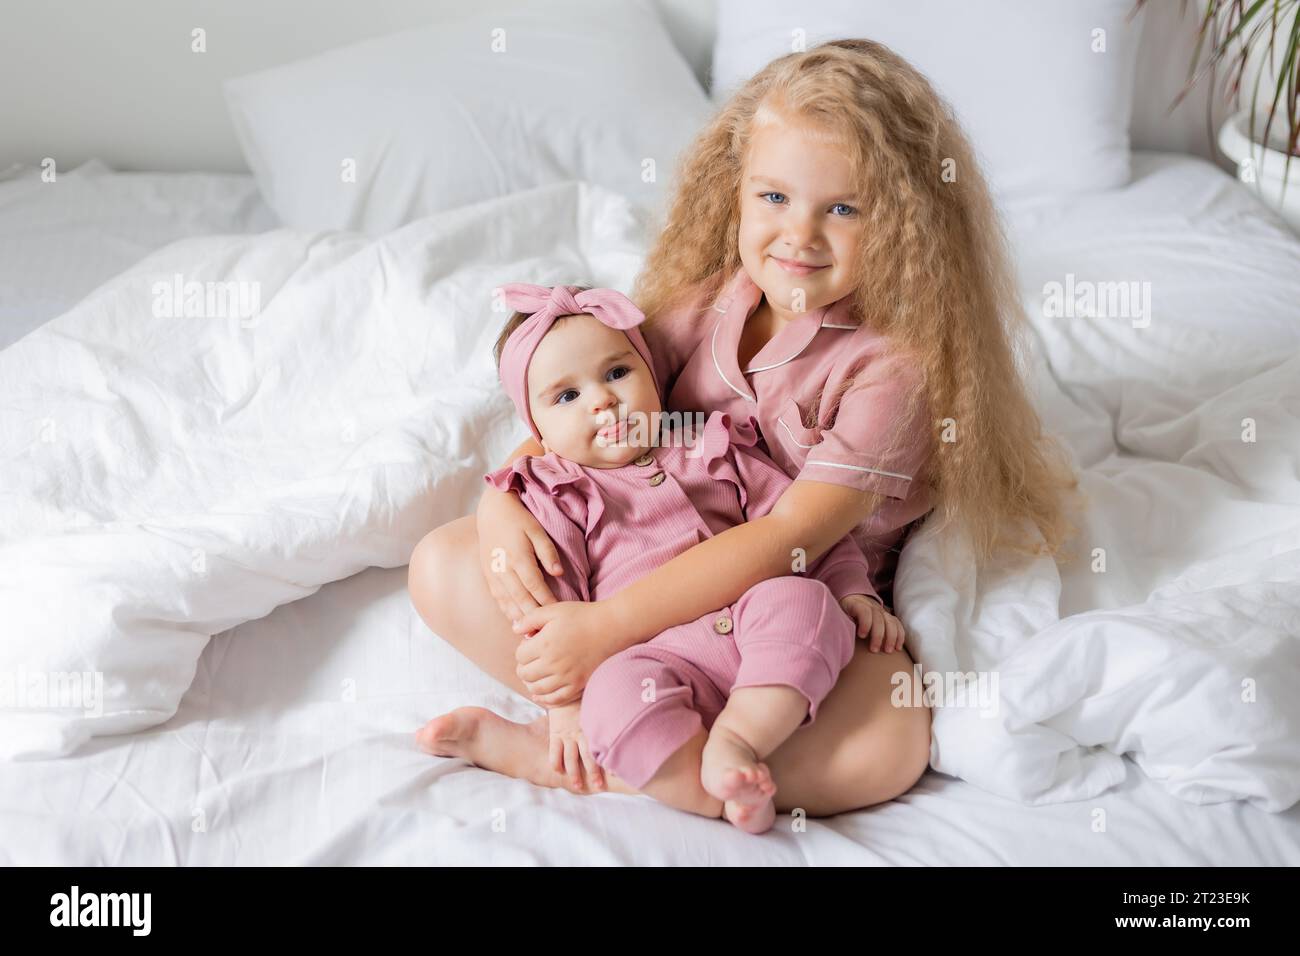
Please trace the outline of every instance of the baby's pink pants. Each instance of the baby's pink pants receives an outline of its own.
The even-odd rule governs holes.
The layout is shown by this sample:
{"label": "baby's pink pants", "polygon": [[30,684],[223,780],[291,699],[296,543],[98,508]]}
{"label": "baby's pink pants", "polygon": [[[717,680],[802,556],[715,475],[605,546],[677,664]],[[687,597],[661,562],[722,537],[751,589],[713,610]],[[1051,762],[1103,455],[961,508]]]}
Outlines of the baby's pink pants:
{"label": "baby's pink pants", "polygon": [[788,576],[765,580],[748,590],[732,605],[671,629],[605,660],[592,674],[581,700],[581,726],[596,762],[637,789],[644,787],[665,761],[703,728],[711,728],[733,689],[777,684],[795,688],[808,699],[809,711],[801,726],[813,723],[818,707],[854,654],[855,626],[826,585],[817,579]]}

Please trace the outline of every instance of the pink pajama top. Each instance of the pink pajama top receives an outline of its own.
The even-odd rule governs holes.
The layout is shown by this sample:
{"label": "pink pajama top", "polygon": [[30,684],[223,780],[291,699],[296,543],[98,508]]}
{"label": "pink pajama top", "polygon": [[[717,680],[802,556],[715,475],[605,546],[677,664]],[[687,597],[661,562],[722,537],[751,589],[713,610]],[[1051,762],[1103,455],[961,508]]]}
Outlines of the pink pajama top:
{"label": "pink pajama top", "polygon": [[[516,493],[546,531],[562,557],[563,577],[547,579],[559,600],[604,600],[711,536],[769,512],[792,480],[757,447],[758,435],[752,423],[716,411],[709,415],[692,448],[670,443],[649,449],[631,464],[613,468],[586,467],[554,455],[525,456],[484,476],[485,482],[500,491]],[[855,542],[847,535],[815,562],[805,561],[791,571],[823,581],[838,600],[853,593],[874,595],[867,563]]]}
{"label": "pink pajama top", "polygon": [[[889,340],[852,320],[850,297],[798,316],[771,338],[742,371],[738,362],[738,348],[745,323],[762,300],[762,293],[742,267],[711,302],[698,297],[652,318],[641,327],[652,353],[667,411],[726,411],[734,421],[756,418],[766,450],[789,478],[838,484],[884,496],[886,502],[850,532],[867,556],[876,590],[883,595],[891,586],[899,550],[909,528],[932,509],[932,494],[926,482],[929,471],[929,410],[923,406],[902,427],[910,438],[900,452],[886,454],[892,427],[904,410],[903,397],[920,372],[889,350]],[[847,380],[854,383],[837,402],[836,397]]]}

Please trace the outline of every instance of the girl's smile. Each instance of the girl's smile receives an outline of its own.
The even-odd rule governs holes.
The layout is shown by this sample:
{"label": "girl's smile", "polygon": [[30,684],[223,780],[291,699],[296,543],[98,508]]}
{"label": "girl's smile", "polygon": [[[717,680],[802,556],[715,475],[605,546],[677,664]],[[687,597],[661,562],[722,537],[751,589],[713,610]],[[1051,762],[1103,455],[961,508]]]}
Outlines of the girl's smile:
{"label": "girl's smile", "polygon": [[828,265],[813,265],[773,256],[770,257],[783,269],[787,272],[799,276],[806,276],[828,267]]}

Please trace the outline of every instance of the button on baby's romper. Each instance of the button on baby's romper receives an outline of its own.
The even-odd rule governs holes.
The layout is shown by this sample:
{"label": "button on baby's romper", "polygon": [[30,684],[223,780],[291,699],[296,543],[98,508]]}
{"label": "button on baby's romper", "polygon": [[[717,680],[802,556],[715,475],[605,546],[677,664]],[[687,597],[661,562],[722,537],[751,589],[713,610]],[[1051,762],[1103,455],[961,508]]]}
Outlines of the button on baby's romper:
{"label": "button on baby's romper", "polygon": [[[855,542],[846,536],[800,574],[768,579],[747,590],[734,604],[669,629],[604,661],[591,676],[582,698],[581,725],[596,761],[634,787],[643,788],[666,759],[702,729],[711,727],[733,689],[776,684],[794,687],[809,700],[808,724],[854,652],[855,626],[838,602],[851,593],[875,596],[866,559]],[[484,478],[500,491],[515,491],[548,533],[560,554],[565,573],[553,581],[560,600],[604,600],[709,536],[769,512],[791,481],[758,447],[753,421],[735,422],[725,413],[713,412],[689,448],[676,431],[671,439],[622,467],[605,469],[577,465],[553,454],[523,457]]]}

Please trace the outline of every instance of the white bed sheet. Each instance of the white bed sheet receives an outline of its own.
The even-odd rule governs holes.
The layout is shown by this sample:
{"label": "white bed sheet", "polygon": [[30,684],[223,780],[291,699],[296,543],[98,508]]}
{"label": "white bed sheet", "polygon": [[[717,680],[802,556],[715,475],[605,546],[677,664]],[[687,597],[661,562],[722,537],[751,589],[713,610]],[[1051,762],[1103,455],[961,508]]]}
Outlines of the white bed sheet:
{"label": "white bed sheet", "polygon": [[[1273,814],[1239,801],[1200,806],[1177,799],[1125,760],[1127,776],[1120,786],[1085,801],[1026,807],[933,771],[899,801],[792,830],[788,816],[761,839],[659,806],[645,798],[610,795],[579,797],[504,779],[455,760],[431,758],[415,749],[411,734],[427,717],[463,703],[483,704],[518,720],[538,712],[427,632],[405,597],[405,569],[370,569],[214,638],[202,655],[196,679],[175,717],[153,731],[95,740],[71,758],[0,765],[0,860],[12,864],[282,863],[881,864],[1300,865],[1300,805]],[[1295,304],[1272,300],[1267,281],[1206,283],[1219,233],[1237,238],[1256,229],[1266,245],[1261,262],[1237,267],[1264,270],[1297,262],[1294,249],[1267,227],[1219,211],[1235,184],[1203,162],[1170,156],[1137,156],[1134,186],[1115,195],[1010,210],[1025,289],[1059,276],[1061,262],[1086,264],[1097,275],[1127,278],[1135,270],[1156,269],[1168,294],[1201,296],[1195,314],[1205,318],[1204,297],[1221,290],[1224,314],[1252,347],[1300,348]],[[1066,594],[1062,604],[1094,605],[1115,596]],[[1181,273],[1189,279],[1183,291],[1171,280]],[[1206,356],[1206,372],[1223,357]]]}
{"label": "white bed sheet", "polygon": [[275,228],[279,222],[262,200],[251,174],[115,172],[100,160],[91,160],[70,171],[58,171],[54,183],[43,182],[38,166],[15,166],[0,172],[0,349],[51,319],[62,314],[99,285],[130,267],[149,253],[177,239],[199,235],[256,233]]}
{"label": "white bed sheet", "polygon": [[179,712],[162,727],[124,739],[100,738],[69,760],[6,765],[0,773],[0,857],[10,864],[317,864],[1052,865],[1279,865],[1300,863],[1300,807],[1273,815],[1239,802],[1200,807],[1178,800],[1132,768],[1125,785],[1092,800],[1027,808],[933,771],[908,795],[887,805],[826,820],[808,820],[802,833],[783,815],[771,833],[755,839],[723,823],[672,811],[647,798],[610,794],[586,797],[534,787],[450,759],[432,758],[414,748],[412,733],[429,715],[471,701],[522,720],[539,712],[429,634],[408,604],[404,569],[371,569],[213,639]]}
{"label": "white bed sheet", "polygon": [[[996,714],[955,706],[936,711],[930,766],[1011,798],[1028,802],[1087,799],[1124,778],[1123,753],[1182,798],[1196,804],[1246,798],[1271,811],[1286,810],[1300,797],[1300,566],[1300,242],[1247,188],[1200,159],[1138,156],[1134,183],[1109,193],[1013,206],[1010,213],[1022,297],[1034,331],[1033,383],[1047,429],[1062,436],[1073,453],[1086,502],[1072,564],[1044,559],[1013,569],[998,561],[977,573],[953,535],[935,535],[926,524],[903,551],[894,593],[915,654],[930,672],[988,674],[999,681]],[[1083,313],[1046,309],[1047,288],[1097,293],[1077,302]],[[1128,304],[1110,294],[1140,285]]]}

